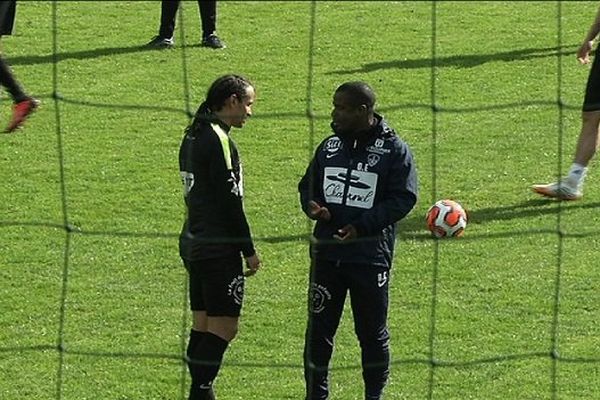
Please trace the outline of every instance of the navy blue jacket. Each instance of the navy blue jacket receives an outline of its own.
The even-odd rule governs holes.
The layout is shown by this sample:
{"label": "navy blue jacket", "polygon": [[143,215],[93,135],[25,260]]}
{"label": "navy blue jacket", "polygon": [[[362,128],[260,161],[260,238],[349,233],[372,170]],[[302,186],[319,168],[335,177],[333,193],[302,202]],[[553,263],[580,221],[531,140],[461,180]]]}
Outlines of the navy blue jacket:
{"label": "navy blue jacket", "polygon": [[[311,246],[311,256],[326,260],[355,263],[371,264],[391,268],[395,239],[395,223],[407,215],[416,204],[418,189],[416,169],[409,146],[397,136],[380,115],[375,114],[378,124],[354,138],[334,134],[326,138],[317,148],[315,154],[298,186],[302,209],[308,215],[310,199],[328,208],[331,214],[331,221],[317,220],[313,233],[316,240]],[[333,237],[341,227],[352,224],[358,232],[357,238],[347,243],[337,242]]]}

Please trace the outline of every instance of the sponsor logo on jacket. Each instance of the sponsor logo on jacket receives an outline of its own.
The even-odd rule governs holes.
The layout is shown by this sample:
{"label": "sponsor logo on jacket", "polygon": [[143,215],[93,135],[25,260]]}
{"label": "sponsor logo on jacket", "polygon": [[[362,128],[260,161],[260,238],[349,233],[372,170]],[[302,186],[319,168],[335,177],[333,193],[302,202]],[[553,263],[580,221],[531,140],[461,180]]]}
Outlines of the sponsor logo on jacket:
{"label": "sponsor logo on jacket", "polygon": [[344,204],[348,206],[360,208],[369,209],[373,207],[376,193],[378,174],[366,171],[348,170],[347,168],[333,167],[325,167],[323,185],[323,192],[327,203],[338,204]]}

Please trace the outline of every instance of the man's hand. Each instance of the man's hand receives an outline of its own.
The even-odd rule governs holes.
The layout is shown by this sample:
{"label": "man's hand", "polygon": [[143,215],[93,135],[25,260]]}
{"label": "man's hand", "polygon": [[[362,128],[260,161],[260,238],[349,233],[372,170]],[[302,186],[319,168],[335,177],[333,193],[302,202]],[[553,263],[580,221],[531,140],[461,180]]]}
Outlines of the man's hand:
{"label": "man's hand", "polygon": [[589,55],[592,50],[593,46],[593,41],[584,41],[581,45],[577,52],[577,60],[582,64],[588,64],[590,61]]}
{"label": "man's hand", "polygon": [[357,233],[356,228],[352,225],[348,224],[338,230],[338,234],[334,234],[333,237],[338,240],[343,242],[349,240],[354,239],[357,237]]}
{"label": "man's hand", "polygon": [[310,200],[308,204],[309,206],[308,214],[310,219],[317,220],[321,220],[328,221],[331,219],[331,215],[329,211],[326,207],[321,206],[314,201]]}
{"label": "man's hand", "polygon": [[245,258],[246,262],[246,266],[247,270],[245,271],[244,276],[248,277],[253,275],[257,272],[261,265],[261,261],[257,253],[253,255]]}

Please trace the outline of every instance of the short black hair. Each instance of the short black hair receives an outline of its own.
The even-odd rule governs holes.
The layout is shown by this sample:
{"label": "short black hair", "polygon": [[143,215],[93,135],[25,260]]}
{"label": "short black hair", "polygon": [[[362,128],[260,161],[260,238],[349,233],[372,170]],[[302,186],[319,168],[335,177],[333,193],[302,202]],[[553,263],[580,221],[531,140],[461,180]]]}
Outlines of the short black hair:
{"label": "short black hair", "polygon": [[373,110],[376,100],[376,96],[372,88],[366,83],[362,81],[349,81],[351,82],[346,82],[341,85],[336,89],[336,93],[341,92],[347,93],[351,95],[350,101],[352,105],[358,107],[364,104],[369,110]]}

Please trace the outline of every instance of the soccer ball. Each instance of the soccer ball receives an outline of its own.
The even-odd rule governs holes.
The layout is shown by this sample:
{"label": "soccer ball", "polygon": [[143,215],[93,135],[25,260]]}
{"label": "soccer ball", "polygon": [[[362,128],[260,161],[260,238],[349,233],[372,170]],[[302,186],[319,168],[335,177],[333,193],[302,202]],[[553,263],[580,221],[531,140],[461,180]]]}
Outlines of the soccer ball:
{"label": "soccer ball", "polygon": [[457,237],[462,236],[467,224],[467,216],[462,206],[458,203],[452,200],[445,199],[437,201],[434,205],[430,207],[426,214],[426,220],[427,226],[434,236],[438,238],[449,237]]}

